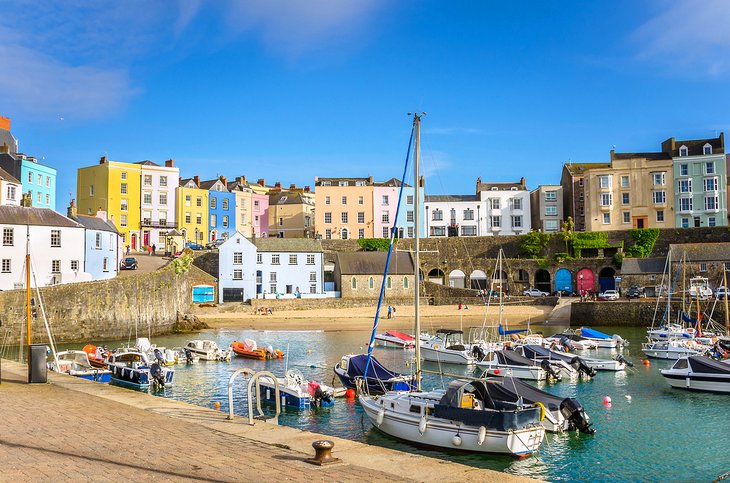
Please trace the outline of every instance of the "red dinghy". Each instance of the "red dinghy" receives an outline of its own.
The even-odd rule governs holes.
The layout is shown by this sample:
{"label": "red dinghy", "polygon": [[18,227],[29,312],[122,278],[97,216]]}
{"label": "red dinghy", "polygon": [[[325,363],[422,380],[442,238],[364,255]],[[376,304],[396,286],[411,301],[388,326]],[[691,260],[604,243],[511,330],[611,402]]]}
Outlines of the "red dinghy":
{"label": "red dinghy", "polygon": [[407,334],[397,331],[388,331],[384,334],[380,334],[376,335],[375,340],[381,345],[387,347],[394,347],[410,349],[415,347],[415,338]]}

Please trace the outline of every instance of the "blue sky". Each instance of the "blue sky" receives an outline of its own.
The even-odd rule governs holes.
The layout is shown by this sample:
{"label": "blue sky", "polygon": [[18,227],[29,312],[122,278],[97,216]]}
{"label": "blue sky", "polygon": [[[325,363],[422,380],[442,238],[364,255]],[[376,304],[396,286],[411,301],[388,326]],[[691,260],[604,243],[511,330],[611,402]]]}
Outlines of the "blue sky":
{"label": "blue sky", "polygon": [[407,111],[428,111],[423,123],[423,162],[429,194],[472,193],[477,176],[494,182],[527,178],[528,187],[558,182],[564,161],[606,161],[614,144],[619,151],[657,150],[666,137],[710,137],[730,126],[726,80],[730,72],[730,2],[724,0],[548,2],[332,0],[107,1],[0,0],[0,56],[4,63],[0,81],[0,115],[10,116],[22,150],[59,169],[58,208],[62,210],[75,190],[76,168],[96,163],[101,155],[122,161],[175,159],[183,176],[242,176],[312,186],[314,176],[368,176],[383,180],[400,174],[410,127]]}

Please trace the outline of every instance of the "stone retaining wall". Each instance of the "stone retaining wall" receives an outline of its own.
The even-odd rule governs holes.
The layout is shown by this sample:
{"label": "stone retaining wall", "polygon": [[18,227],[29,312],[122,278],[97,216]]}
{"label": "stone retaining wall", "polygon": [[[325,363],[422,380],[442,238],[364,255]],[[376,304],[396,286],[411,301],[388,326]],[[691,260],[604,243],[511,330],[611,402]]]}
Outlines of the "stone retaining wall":
{"label": "stone retaining wall", "polygon": [[[583,325],[592,326],[651,326],[657,304],[655,300],[625,301],[618,301],[576,302],[571,305],[571,326],[579,326]],[[723,304],[720,300],[715,307],[712,318],[719,323],[724,325],[725,316]],[[677,314],[682,308],[681,302],[673,302],[671,310],[672,320],[676,320]],[[660,304],[657,323],[661,320],[666,305],[665,301]],[[712,310],[712,301],[707,309],[707,303],[702,304],[704,312],[709,315]],[[696,315],[696,308],[692,316]]]}
{"label": "stone retaining wall", "polygon": [[[324,309],[332,309],[362,307],[371,307],[375,308],[377,304],[377,299],[353,299],[329,298],[325,299],[285,299],[281,300],[255,299],[250,299],[251,311],[255,312],[258,307],[270,307],[275,312],[278,310],[301,310]],[[389,298],[383,302],[383,306],[392,305],[400,306],[409,305],[413,305],[413,299],[393,299]],[[239,306],[244,304],[234,304]]]}

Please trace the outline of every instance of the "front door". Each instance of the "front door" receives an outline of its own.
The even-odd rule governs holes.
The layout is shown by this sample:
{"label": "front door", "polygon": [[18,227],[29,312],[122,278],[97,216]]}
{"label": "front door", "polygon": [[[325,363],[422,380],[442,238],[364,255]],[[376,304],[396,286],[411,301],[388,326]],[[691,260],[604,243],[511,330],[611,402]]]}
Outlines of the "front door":
{"label": "front door", "polygon": [[150,231],[146,230],[143,233],[143,246],[149,246],[150,244]]}
{"label": "front door", "polygon": [[700,217],[694,217],[694,227],[700,227]]}
{"label": "front door", "polygon": [[136,234],[132,234],[131,237],[131,249],[136,250],[137,248],[137,236]]}

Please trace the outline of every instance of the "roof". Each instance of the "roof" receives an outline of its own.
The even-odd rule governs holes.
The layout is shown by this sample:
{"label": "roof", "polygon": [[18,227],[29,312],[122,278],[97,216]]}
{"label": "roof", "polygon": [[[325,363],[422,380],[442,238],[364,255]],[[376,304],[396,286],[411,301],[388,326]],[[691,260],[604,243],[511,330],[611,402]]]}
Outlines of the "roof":
{"label": "roof", "polygon": [[48,208],[32,208],[10,205],[2,205],[0,208],[0,224],[19,225],[43,225],[55,227],[81,227],[81,225],[70,219]]}
{"label": "roof", "polygon": [[730,260],[730,242],[717,242],[713,243],[699,243],[677,244],[670,244],[670,250],[673,262],[679,261],[683,254],[686,254],[686,258],[688,262],[707,261],[720,261],[725,262]]}
{"label": "roof", "polygon": [[152,166],[161,167],[160,165],[149,160],[144,160],[139,162],[133,163],[135,164],[148,166]]}
{"label": "roof", "polygon": [[662,152],[648,152],[626,153],[622,153],[612,152],[612,159],[617,159],[621,160],[626,159],[641,159],[641,158],[649,160],[672,160],[672,158],[669,154]]}
{"label": "roof", "polygon": [[292,192],[284,191],[282,192],[274,192],[269,194],[269,205],[285,205],[304,204],[313,205],[312,197],[306,197],[301,194],[303,193],[296,192]]}
{"label": "roof", "polygon": [[83,225],[86,229],[98,231],[103,231],[110,232],[118,234],[119,233],[117,229],[111,220],[105,220],[96,216],[88,215],[78,215],[75,217],[71,217],[71,219]]}
{"label": "roof", "polygon": [[0,168],[0,178],[1,180],[17,184],[21,184],[21,183],[18,179],[11,175],[6,171],[4,169]]}
{"label": "roof", "polygon": [[[339,269],[340,273],[344,275],[368,275],[377,274],[381,275],[384,271],[387,253],[378,251],[366,252],[338,253],[336,259],[336,265]],[[388,273],[392,275],[406,275],[414,273],[414,266],[410,253],[406,252],[397,252],[392,254]]]}
{"label": "roof", "polygon": [[257,248],[258,251],[265,252],[323,252],[322,243],[318,240],[307,238],[290,238],[263,237],[250,240]]}
{"label": "roof", "polygon": [[665,258],[624,258],[621,267],[621,275],[662,274],[665,266]]}
{"label": "roof", "polygon": [[477,201],[477,195],[425,195],[425,202],[468,202]]}
{"label": "roof", "polygon": [[575,175],[580,175],[591,169],[608,168],[612,167],[610,163],[565,163],[564,167],[570,174]]}
{"label": "roof", "polygon": [[[385,181],[381,182],[377,182],[371,183],[375,186],[382,187],[400,187],[402,183],[400,179],[395,178],[391,178],[392,179]],[[407,184],[408,183],[404,184],[405,187],[409,187],[411,186]]]}
{"label": "roof", "polygon": [[200,189],[210,190],[216,183],[220,182],[224,187],[227,191],[227,188],[220,179],[217,178],[212,180],[200,181]]}
{"label": "roof", "polygon": [[[363,177],[345,178],[321,178],[317,177],[319,178],[315,178],[315,186],[339,186],[341,182],[347,183],[344,186],[357,186],[356,182],[364,182],[366,186],[373,184],[371,177],[361,178]],[[326,185],[322,183],[324,182],[330,183]]]}
{"label": "roof", "polygon": [[677,140],[674,138],[670,138],[663,142],[662,145],[663,150],[674,157],[679,157],[679,151],[680,147],[685,146],[688,148],[688,156],[697,156],[704,155],[704,146],[709,143],[712,147],[713,154],[724,154],[724,133],[722,133],[716,138],[699,139],[689,140]]}
{"label": "roof", "polygon": [[494,182],[490,183],[479,183],[478,187],[478,191],[490,191],[494,189],[498,190],[502,190],[509,191],[514,189],[519,190],[526,190],[525,186],[519,182]]}

